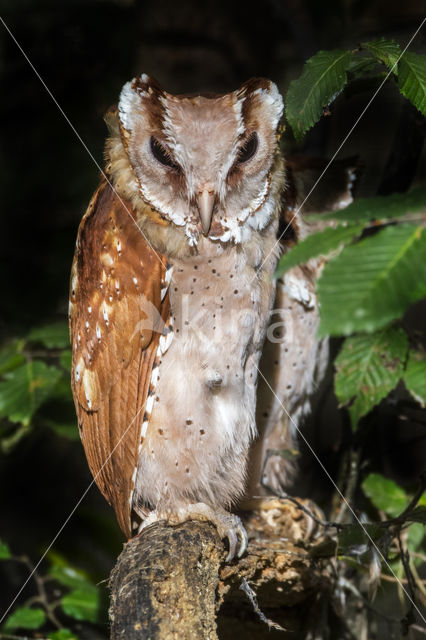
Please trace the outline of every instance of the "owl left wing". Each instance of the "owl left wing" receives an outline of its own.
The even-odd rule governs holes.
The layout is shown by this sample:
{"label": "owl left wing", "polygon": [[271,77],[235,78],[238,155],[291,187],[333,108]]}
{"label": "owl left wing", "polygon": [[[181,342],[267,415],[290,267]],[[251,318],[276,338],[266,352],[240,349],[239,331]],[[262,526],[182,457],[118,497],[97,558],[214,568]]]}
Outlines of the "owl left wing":
{"label": "owl left wing", "polygon": [[103,181],[96,191],[80,224],[71,277],[70,308],[70,330],[72,346],[72,387],[81,437],[91,472],[102,493],[115,510],[120,527],[127,536],[131,536],[131,503],[142,436],[141,432],[149,394],[151,378],[162,330],[169,315],[169,300],[167,292],[167,267],[165,258],[151,248],[136,225],[134,212],[118,198],[108,183]]}

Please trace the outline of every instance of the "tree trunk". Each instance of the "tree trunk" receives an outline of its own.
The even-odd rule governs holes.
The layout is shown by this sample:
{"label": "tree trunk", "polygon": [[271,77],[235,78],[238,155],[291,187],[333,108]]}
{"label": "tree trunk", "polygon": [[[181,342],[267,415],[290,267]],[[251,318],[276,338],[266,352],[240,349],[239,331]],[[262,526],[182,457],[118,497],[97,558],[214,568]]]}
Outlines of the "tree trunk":
{"label": "tree trunk", "polygon": [[247,528],[250,540],[248,552],[241,560],[225,564],[226,550],[214,526],[208,523],[192,521],[173,527],[161,523],[157,523],[126,544],[111,575],[110,582],[111,595],[110,614],[112,640],[181,640],[212,640],[244,637],[256,639],[278,636],[285,639],[299,637],[306,625],[307,608],[311,608],[318,595],[331,582],[324,572],[323,561],[313,558],[302,539],[296,540],[303,517],[290,505],[286,505],[287,523],[282,523],[282,504],[279,524],[255,514],[251,514]]}

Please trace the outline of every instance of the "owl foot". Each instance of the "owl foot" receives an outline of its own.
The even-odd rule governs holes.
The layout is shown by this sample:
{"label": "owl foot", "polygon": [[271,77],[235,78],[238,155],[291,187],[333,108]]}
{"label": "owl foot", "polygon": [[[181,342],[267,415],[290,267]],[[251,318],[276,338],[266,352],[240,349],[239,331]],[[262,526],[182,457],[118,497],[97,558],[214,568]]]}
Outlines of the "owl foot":
{"label": "owl foot", "polygon": [[166,521],[168,524],[175,525],[191,520],[196,520],[212,522],[215,526],[219,534],[222,539],[227,538],[229,546],[229,551],[225,562],[229,562],[236,557],[240,558],[244,554],[247,549],[248,543],[248,536],[240,518],[237,516],[221,509],[216,509],[204,503],[195,503],[180,508],[174,512],[167,510],[157,510],[151,511],[141,524],[139,528],[138,533],[152,524],[159,521]]}

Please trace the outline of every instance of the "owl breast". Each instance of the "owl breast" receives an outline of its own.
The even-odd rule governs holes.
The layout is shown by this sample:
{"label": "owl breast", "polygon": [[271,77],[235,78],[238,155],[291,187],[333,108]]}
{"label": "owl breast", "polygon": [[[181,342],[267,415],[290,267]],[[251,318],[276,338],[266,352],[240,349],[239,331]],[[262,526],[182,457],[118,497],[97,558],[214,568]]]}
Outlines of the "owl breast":
{"label": "owl breast", "polygon": [[273,246],[275,236],[273,228],[264,237],[264,247],[257,245],[255,250],[238,250],[234,247],[226,249],[207,240],[197,256],[173,261],[173,276],[169,291],[173,338],[165,353],[160,357],[152,410],[139,458],[133,504],[139,513],[154,507],[166,509],[192,500],[218,506],[227,506],[243,492],[245,479],[245,462],[249,446],[255,434],[255,416],[257,369],[262,347],[267,319],[274,292],[272,273],[277,257],[272,253],[260,270],[263,258]]}

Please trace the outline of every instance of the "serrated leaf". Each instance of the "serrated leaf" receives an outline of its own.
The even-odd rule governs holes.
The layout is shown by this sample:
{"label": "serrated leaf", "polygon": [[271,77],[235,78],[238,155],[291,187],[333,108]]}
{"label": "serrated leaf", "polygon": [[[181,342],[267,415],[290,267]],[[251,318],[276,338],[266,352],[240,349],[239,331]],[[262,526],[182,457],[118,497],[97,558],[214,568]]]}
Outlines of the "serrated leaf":
{"label": "serrated leaf", "polygon": [[23,607],[16,610],[7,618],[6,622],[2,628],[2,631],[13,631],[19,629],[38,629],[45,623],[46,617],[44,609]]}
{"label": "serrated leaf", "polygon": [[408,306],[426,296],[426,230],[412,225],[389,226],[355,245],[346,246],[338,256],[326,265],[319,279],[317,288],[321,309],[319,335],[347,335],[356,331],[373,331],[384,326],[404,313]]}
{"label": "serrated leaf", "polygon": [[426,360],[424,352],[418,351],[410,350],[406,368],[403,377],[404,382],[407,389],[418,403],[424,408],[426,405]]}
{"label": "serrated leaf", "polygon": [[403,330],[395,327],[391,327],[371,334],[361,334],[346,339],[338,356],[335,361],[336,372],[335,379],[335,392],[340,404],[345,405],[352,402],[349,411],[353,428],[357,425],[359,419],[367,413],[396,386],[402,374],[408,345],[407,338]]}
{"label": "serrated leaf", "polygon": [[358,223],[362,222],[377,221],[383,222],[409,215],[411,217],[417,215],[426,218],[426,187],[422,187],[407,193],[395,193],[388,196],[378,196],[371,198],[359,198],[342,210],[322,214],[313,216],[306,216],[308,220],[312,219],[316,221],[334,219],[339,222]]}
{"label": "serrated leaf", "polygon": [[0,539],[0,560],[9,559],[12,555],[9,548],[7,544]]}
{"label": "serrated leaf", "polygon": [[78,640],[78,636],[77,636],[67,629],[61,629],[61,630],[53,632],[51,632],[48,636],[49,640]]}
{"label": "serrated leaf", "polygon": [[401,93],[426,117],[426,55],[422,55],[410,52],[406,52],[400,60],[398,67],[398,85]]}
{"label": "serrated leaf", "polygon": [[398,70],[397,65],[401,52],[400,46],[394,40],[388,40],[384,38],[378,39],[362,44],[361,47],[371,52],[376,58],[376,59],[384,64],[396,75],[398,74]]}
{"label": "serrated leaf", "polygon": [[397,485],[394,481],[379,474],[371,474],[362,482],[362,488],[364,492],[374,505],[378,509],[385,512],[389,517],[396,517],[400,515],[407,506],[409,501],[407,495],[403,489]]}
{"label": "serrated leaf", "polygon": [[294,266],[302,263],[306,263],[309,259],[321,256],[326,256],[340,247],[348,243],[356,236],[362,232],[363,225],[352,225],[348,226],[339,226],[335,228],[328,228],[322,231],[313,234],[301,241],[281,257],[275,276],[280,278],[283,274]]}
{"label": "serrated leaf", "polygon": [[24,346],[24,341],[19,339],[15,339],[7,344],[3,346],[0,352],[0,375],[2,375],[8,371],[12,370],[16,368],[26,360],[22,354],[22,350]]}
{"label": "serrated leaf", "polygon": [[65,322],[58,322],[32,329],[27,336],[27,340],[31,342],[35,342],[43,344],[46,347],[50,349],[55,348],[64,348],[69,347],[70,342],[68,324]]}
{"label": "serrated leaf", "polygon": [[52,393],[62,373],[57,368],[46,365],[43,361],[31,361],[5,374],[3,379],[0,383],[0,415],[6,417],[13,422],[20,422],[26,426],[28,426],[34,413],[39,407]]}
{"label": "serrated leaf", "polygon": [[61,606],[66,614],[78,620],[86,620],[92,622],[96,622],[99,610],[99,594],[96,588],[92,586],[92,589],[75,589],[63,597],[61,601]]}
{"label": "serrated leaf", "polygon": [[332,51],[320,51],[305,63],[301,76],[290,83],[286,98],[286,116],[296,139],[300,140],[309,129],[319,120],[323,113],[323,108],[327,107],[342,91],[347,82],[347,72],[352,60],[352,53],[348,51],[336,50]]}

